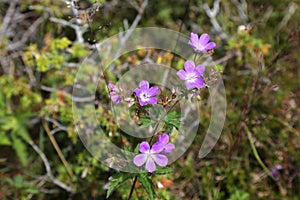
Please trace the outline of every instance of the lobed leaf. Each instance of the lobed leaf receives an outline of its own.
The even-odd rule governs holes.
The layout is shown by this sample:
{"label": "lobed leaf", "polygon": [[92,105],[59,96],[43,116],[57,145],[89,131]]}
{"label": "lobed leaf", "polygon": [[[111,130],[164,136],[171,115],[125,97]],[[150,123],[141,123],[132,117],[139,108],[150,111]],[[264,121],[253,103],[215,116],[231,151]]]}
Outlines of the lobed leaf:
{"label": "lobed leaf", "polygon": [[148,194],[149,198],[149,200],[153,200],[155,199],[155,195],[154,186],[152,180],[148,178],[148,177],[147,173],[140,173],[138,176],[138,180],[143,186]]}
{"label": "lobed leaf", "polygon": [[109,185],[106,197],[107,198],[122,184],[130,178],[136,175],[131,173],[125,173],[121,172],[116,174],[115,174],[110,177],[109,178]]}

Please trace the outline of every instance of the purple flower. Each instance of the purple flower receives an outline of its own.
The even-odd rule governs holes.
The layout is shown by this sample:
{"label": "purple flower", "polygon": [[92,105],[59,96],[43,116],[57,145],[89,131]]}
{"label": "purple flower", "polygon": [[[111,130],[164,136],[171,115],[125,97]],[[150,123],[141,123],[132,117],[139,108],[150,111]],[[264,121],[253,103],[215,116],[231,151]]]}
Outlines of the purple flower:
{"label": "purple flower", "polygon": [[171,143],[169,143],[169,138],[168,134],[162,134],[164,135],[160,135],[159,134],[157,143],[161,143],[159,144],[163,145],[163,151],[161,153],[165,154],[169,154],[175,149],[175,145]]}
{"label": "purple flower", "polygon": [[110,94],[109,94],[112,101],[116,103],[117,106],[121,101],[122,100],[121,97],[120,92],[116,86],[112,83],[110,82],[108,85],[110,92]]}
{"label": "purple flower", "polygon": [[190,39],[188,43],[195,51],[200,52],[207,52],[207,51],[212,49],[215,48],[216,44],[213,42],[209,42],[210,38],[210,36],[209,35],[205,33],[200,36],[200,38],[198,38],[198,35],[194,33],[191,33],[190,35]]}
{"label": "purple flower", "polygon": [[188,90],[190,89],[197,88],[203,88],[204,86],[204,82],[201,76],[204,72],[205,68],[203,64],[202,66],[201,64],[196,67],[194,62],[190,60],[189,60],[184,63],[185,71],[183,70],[179,70],[177,73],[177,74],[180,78],[180,79],[185,81],[185,84]]}
{"label": "purple flower", "polygon": [[156,169],[156,164],[160,166],[166,166],[168,162],[168,158],[164,155],[160,154],[164,149],[164,145],[161,144],[156,142],[157,143],[153,144],[151,150],[148,142],[142,142],[139,147],[139,152],[140,150],[141,154],[136,155],[133,160],[134,164],[139,167],[145,164],[146,163],[145,167],[147,171],[151,173],[155,171]]}
{"label": "purple flower", "polygon": [[154,97],[158,92],[158,87],[156,86],[152,86],[154,87],[149,88],[149,82],[142,80],[139,85],[140,88],[136,88],[134,91],[139,100],[139,104],[142,106],[144,106],[150,104],[157,104],[157,99],[158,98]]}

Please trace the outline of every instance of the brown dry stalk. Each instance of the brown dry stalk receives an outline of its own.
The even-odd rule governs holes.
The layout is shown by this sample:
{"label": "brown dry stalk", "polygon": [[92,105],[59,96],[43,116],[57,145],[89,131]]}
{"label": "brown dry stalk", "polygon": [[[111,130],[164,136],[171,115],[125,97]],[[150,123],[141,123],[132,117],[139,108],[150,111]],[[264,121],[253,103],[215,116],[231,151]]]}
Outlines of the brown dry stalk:
{"label": "brown dry stalk", "polygon": [[73,173],[71,168],[69,164],[66,160],[63,154],[62,153],[62,152],[53,135],[52,135],[48,125],[47,126],[46,120],[45,122],[43,119],[42,124],[45,130],[46,131],[49,138],[57,153],[62,162],[66,169],[68,173],[72,178],[73,174]]}

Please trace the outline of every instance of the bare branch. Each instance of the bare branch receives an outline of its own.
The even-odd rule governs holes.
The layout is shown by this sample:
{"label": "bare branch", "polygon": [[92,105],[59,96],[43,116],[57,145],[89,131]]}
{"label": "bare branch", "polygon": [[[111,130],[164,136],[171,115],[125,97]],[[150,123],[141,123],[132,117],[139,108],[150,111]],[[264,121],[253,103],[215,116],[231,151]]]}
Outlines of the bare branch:
{"label": "bare branch", "polygon": [[62,131],[64,131],[68,132],[68,128],[65,126],[61,124],[56,120],[48,117],[45,117],[45,120],[52,123],[56,126],[58,127],[52,130],[51,129],[51,133],[52,135],[56,133],[57,132]]}
{"label": "bare branch", "polygon": [[13,18],[13,16],[15,13],[16,6],[18,2],[18,0],[13,0],[9,2],[11,3],[10,4],[8,9],[2,22],[2,25],[0,31],[0,41],[4,41],[3,40],[4,35],[5,35],[10,23]]}
{"label": "bare branch", "polygon": [[47,158],[43,152],[41,151],[37,145],[35,145],[33,141],[30,141],[28,142],[31,146],[36,152],[39,155],[43,162],[46,170],[46,175],[47,181],[49,181],[53,183],[63,189],[71,193],[73,193],[76,191],[70,186],[69,186],[62,182],[56,179],[53,175],[51,171],[50,163],[49,162]]}
{"label": "bare branch", "polygon": [[88,27],[88,25],[87,24],[83,25],[74,24],[68,21],[62,19],[54,18],[56,17],[52,17],[51,16],[50,21],[58,23],[64,26],[67,26],[73,28],[76,34],[78,44],[79,43],[84,43],[84,41],[83,34],[87,31]]}
{"label": "bare branch", "polygon": [[73,101],[76,102],[90,102],[94,100],[95,100],[95,96],[79,97],[74,96],[62,90],[61,90],[54,88],[48,87],[43,85],[42,84],[41,89],[48,92],[59,92],[64,93],[67,97],[72,98]]}
{"label": "bare branch", "polygon": [[[9,26],[13,18],[14,13],[15,15],[16,6],[18,2],[18,0],[11,0],[10,3],[9,7],[3,19],[0,31],[0,45],[3,41],[3,39],[5,35],[6,35],[9,28]],[[3,56],[1,54],[1,65],[4,73],[7,74],[9,73],[9,68],[7,59]]]}
{"label": "bare branch", "polygon": [[148,0],[144,0],[139,9],[138,8],[138,13],[133,22],[129,28],[126,32],[126,34],[124,35],[120,33],[119,35],[120,41],[120,45],[115,54],[114,59],[120,56],[120,54],[126,42],[134,30],[137,26],[142,17],[143,14],[145,9],[148,4]]}
{"label": "bare branch", "polygon": [[287,13],[284,17],[280,23],[278,27],[278,31],[282,29],[288,22],[294,14],[298,8],[298,5],[296,3],[292,2],[291,2],[288,7],[286,13]]}
{"label": "bare branch", "polygon": [[203,10],[204,9],[207,15],[210,19],[211,23],[212,23],[213,27],[217,33],[219,33],[221,38],[226,40],[228,37],[226,33],[224,33],[221,27],[216,18],[217,14],[219,13],[220,5],[220,0],[215,0],[212,8],[211,10],[206,2],[203,6]]}
{"label": "bare branch", "polygon": [[225,62],[226,62],[235,56],[234,55],[233,53],[228,53],[228,54],[221,58],[217,60],[210,64],[213,65],[221,64]]}
{"label": "bare branch", "polygon": [[15,50],[23,46],[26,41],[28,41],[28,38],[36,31],[38,26],[42,23],[43,19],[42,17],[41,17],[37,19],[28,29],[23,35],[21,40],[15,43],[8,45],[8,48],[6,48],[10,51]]}
{"label": "bare branch", "polygon": [[241,0],[241,2],[237,0],[232,0],[233,4],[234,3],[237,8],[239,15],[240,19],[245,23],[246,23],[248,19],[247,8],[247,4],[246,0]]}

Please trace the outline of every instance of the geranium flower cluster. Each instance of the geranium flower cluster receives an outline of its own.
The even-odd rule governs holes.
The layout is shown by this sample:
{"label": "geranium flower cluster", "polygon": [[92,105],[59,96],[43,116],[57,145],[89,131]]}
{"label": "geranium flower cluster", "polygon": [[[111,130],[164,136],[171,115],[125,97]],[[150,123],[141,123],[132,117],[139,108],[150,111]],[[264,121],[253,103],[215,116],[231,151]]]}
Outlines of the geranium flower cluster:
{"label": "geranium flower cluster", "polygon": [[156,164],[162,167],[167,165],[168,161],[168,158],[163,154],[169,154],[175,149],[175,145],[171,143],[169,143],[169,136],[166,134],[161,135],[163,136],[158,136],[158,140],[157,142],[153,144],[151,148],[148,142],[142,142],[139,147],[139,151],[142,153],[135,156],[133,161],[135,165],[139,167],[145,164],[145,168],[148,172],[153,173],[156,169]]}
{"label": "geranium flower cluster", "polygon": [[204,82],[202,78],[201,77],[204,72],[205,68],[204,65],[199,64],[201,65],[195,66],[194,62],[190,60],[189,60],[184,63],[185,70],[179,70],[177,73],[180,79],[185,81],[185,86],[186,84],[187,89],[199,88],[199,89],[204,87]]}
{"label": "geranium flower cluster", "polygon": [[116,103],[117,106],[121,101],[122,100],[121,96],[120,91],[113,83],[109,83],[108,86],[108,87],[110,91],[110,97],[112,101]]}
{"label": "geranium flower cluster", "polygon": [[[140,154],[136,155],[133,160],[133,163],[138,167],[145,165],[146,170],[151,173],[156,170],[156,165],[163,167],[168,164],[168,158],[166,155],[171,153],[175,149],[175,145],[169,142],[169,136],[166,132],[163,135],[159,135],[157,141],[151,146],[148,141],[144,141],[139,144],[139,148]],[[185,81],[185,85],[188,90],[196,89],[200,89],[205,86],[204,81],[202,77],[205,70],[205,66],[201,64],[196,64],[195,61],[187,60],[184,64],[184,69],[178,71],[177,74],[181,80]],[[138,102],[140,106],[152,105],[158,103],[158,99],[156,96],[159,91],[159,87],[155,86],[150,87],[149,81],[143,80],[139,84],[139,88],[134,89],[134,93]],[[191,33],[189,42],[188,43],[194,50],[197,54],[211,51],[217,45],[213,42],[209,42],[210,38],[209,34],[203,34],[199,37],[196,33]],[[121,90],[111,83],[110,82],[108,86],[110,93],[110,98],[117,106],[122,100]],[[151,142],[156,133],[153,133],[152,139],[150,140]]]}
{"label": "geranium flower cluster", "polygon": [[150,104],[157,104],[157,98],[155,96],[158,92],[158,88],[159,87],[155,86],[149,88],[149,82],[143,80],[143,81],[140,82],[139,87],[134,90],[137,97],[138,97],[139,103],[142,107],[143,106]]}

